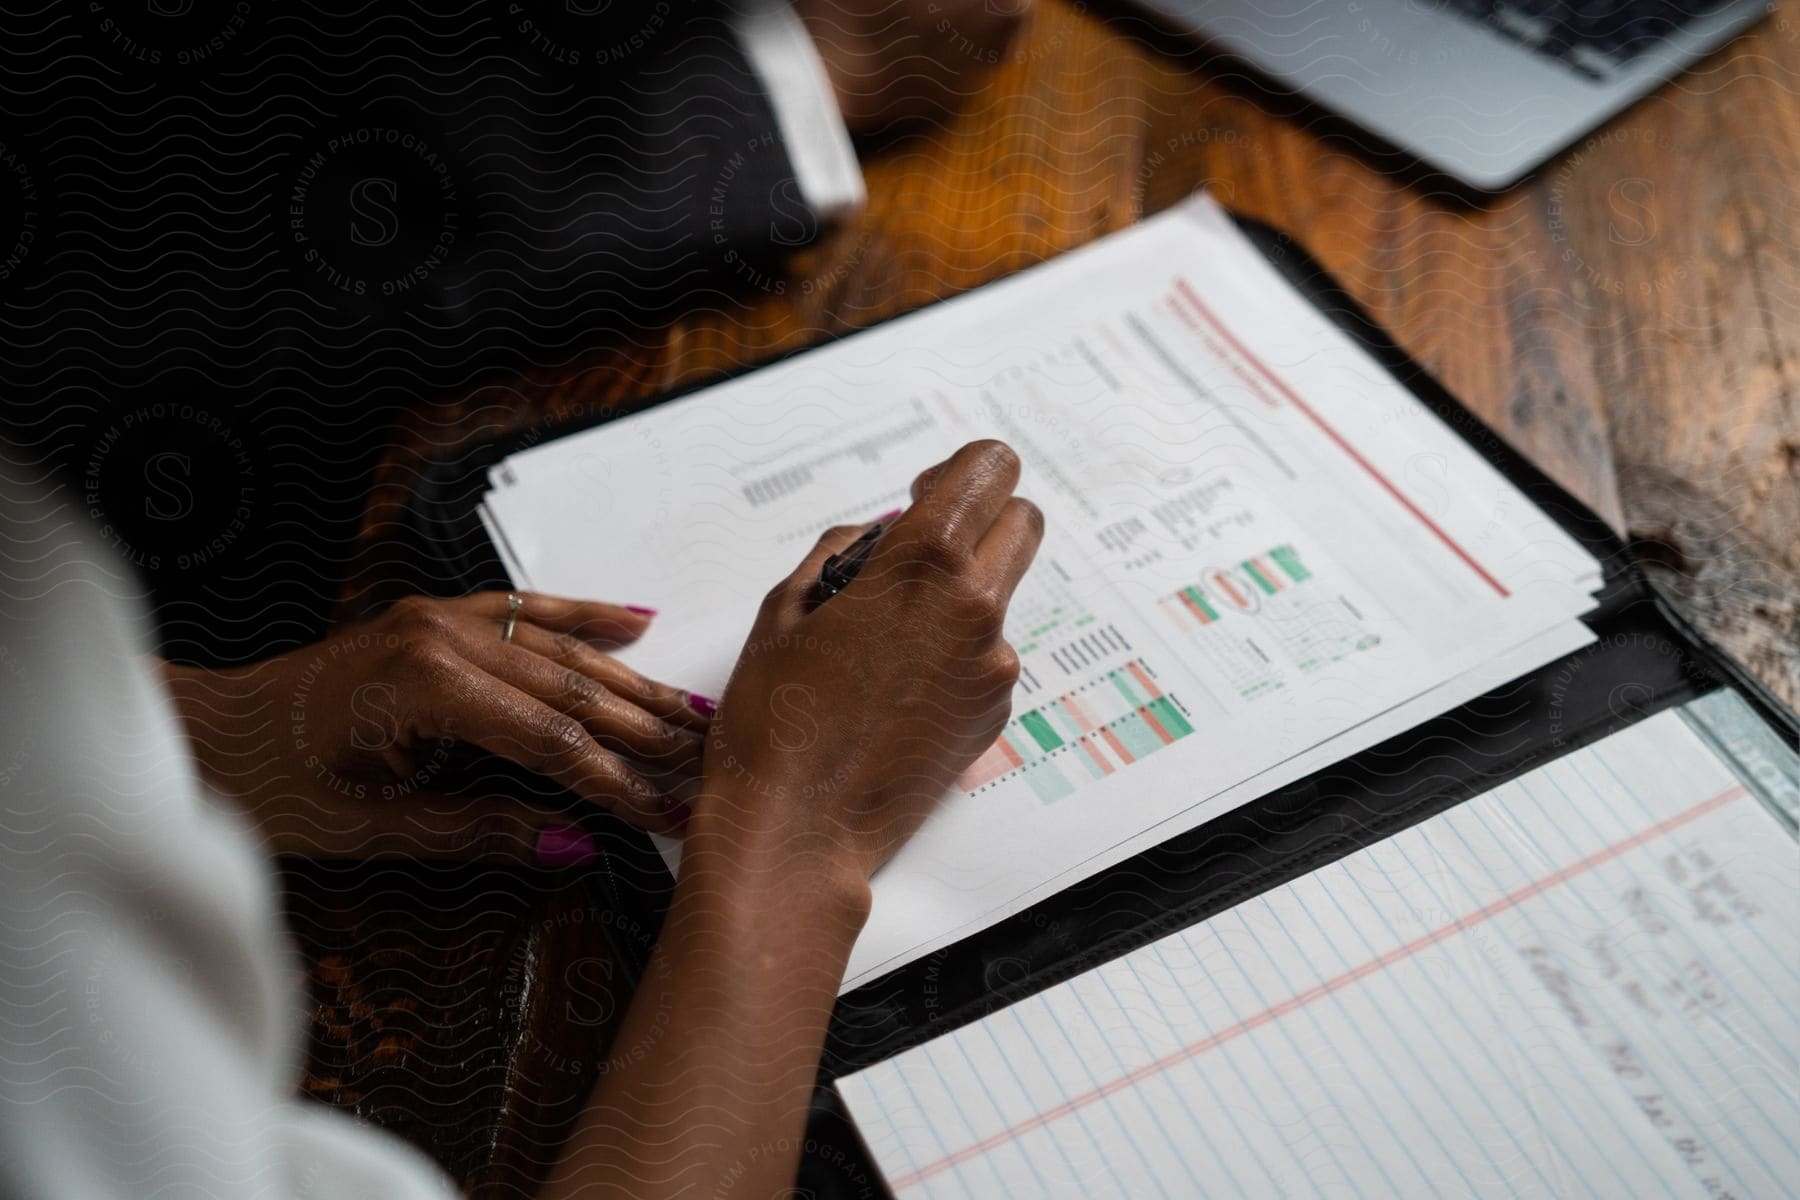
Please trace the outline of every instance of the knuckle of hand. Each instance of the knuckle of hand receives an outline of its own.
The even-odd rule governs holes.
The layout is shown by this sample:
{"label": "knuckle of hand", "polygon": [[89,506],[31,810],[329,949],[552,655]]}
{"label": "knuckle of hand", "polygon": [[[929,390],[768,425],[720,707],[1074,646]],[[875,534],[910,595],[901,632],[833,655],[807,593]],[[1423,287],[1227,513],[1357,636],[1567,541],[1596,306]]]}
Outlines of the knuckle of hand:
{"label": "knuckle of hand", "polygon": [[602,704],[609,694],[598,682],[579,671],[570,669],[563,674],[563,691],[569,703],[575,707],[591,708]]}
{"label": "knuckle of hand", "polygon": [[657,796],[655,788],[622,760],[610,753],[602,752],[595,756],[596,773],[604,779],[613,793],[621,799],[643,806],[652,804]]}
{"label": "knuckle of hand", "polygon": [[780,611],[786,607],[791,597],[795,595],[795,589],[803,585],[797,577],[780,581],[766,593],[760,607],[760,616],[765,619]]}
{"label": "knuckle of hand", "polygon": [[958,589],[952,594],[949,604],[949,614],[959,625],[975,627],[982,632],[998,629],[1004,620],[1005,600],[992,589],[970,585]]}
{"label": "knuckle of hand", "polygon": [[390,610],[401,626],[414,636],[438,636],[445,632],[449,624],[440,604],[432,599],[420,596],[407,596],[396,602]]}
{"label": "knuckle of hand", "polygon": [[664,722],[636,705],[628,702],[621,702],[609,705],[605,715],[616,734],[627,736],[641,743],[654,743],[662,738]]}
{"label": "knuckle of hand", "polygon": [[673,692],[671,688],[653,681],[639,672],[616,662],[609,659],[604,667],[608,684],[613,690],[638,695],[656,695]]}
{"label": "knuckle of hand", "polygon": [[987,628],[998,631],[1004,623],[1007,607],[1006,597],[997,590],[990,588],[984,588],[976,594],[973,604],[978,620]]}
{"label": "knuckle of hand", "polygon": [[915,568],[930,573],[943,574],[959,572],[966,565],[966,555],[960,543],[945,528],[936,528],[926,532],[914,543],[910,560]]}
{"label": "knuckle of hand", "polygon": [[704,739],[700,732],[672,724],[667,725],[669,753],[677,757],[696,757],[703,751]]}
{"label": "knuckle of hand", "polygon": [[415,619],[423,612],[429,608],[429,603],[424,596],[408,595],[397,599],[387,610],[389,617],[394,620],[405,623]]}
{"label": "knuckle of hand", "polygon": [[1019,679],[1021,665],[1017,653],[1011,646],[1003,643],[993,651],[989,657],[986,674],[996,687],[1003,686],[1010,689]]}
{"label": "knuckle of hand", "polygon": [[565,714],[555,714],[545,718],[540,735],[545,756],[548,760],[574,762],[588,755],[594,745],[592,739],[580,721]]}
{"label": "knuckle of hand", "polygon": [[649,741],[666,749],[678,746],[684,739],[686,732],[671,722],[641,709],[633,709],[640,727]]}
{"label": "knuckle of hand", "polygon": [[403,663],[413,676],[430,684],[449,685],[459,674],[459,660],[454,652],[444,643],[429,637],[408,639],[399,650]]}

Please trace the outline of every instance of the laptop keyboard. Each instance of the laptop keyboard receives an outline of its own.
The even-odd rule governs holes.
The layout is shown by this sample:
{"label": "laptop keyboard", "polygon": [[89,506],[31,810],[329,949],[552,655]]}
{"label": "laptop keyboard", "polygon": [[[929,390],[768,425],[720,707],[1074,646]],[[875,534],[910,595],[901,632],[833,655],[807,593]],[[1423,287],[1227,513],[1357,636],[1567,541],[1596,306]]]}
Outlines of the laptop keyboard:
{"label": "laptop keyboard", "polygon": [[1492,29],[1527,48],[1556,59],[1589,78],[1601,80],[1693,20],[1721,8],[1732,0],[1443,0],[1447,9],[1480,21]]}

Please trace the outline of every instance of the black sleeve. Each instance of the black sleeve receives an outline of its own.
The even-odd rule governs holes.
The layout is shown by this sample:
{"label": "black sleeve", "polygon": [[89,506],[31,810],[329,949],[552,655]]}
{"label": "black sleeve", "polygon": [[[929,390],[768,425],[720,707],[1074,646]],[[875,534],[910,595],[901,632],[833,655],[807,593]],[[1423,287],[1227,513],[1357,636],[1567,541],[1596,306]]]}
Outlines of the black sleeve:
{"label": "black sleeve", "polygon": [[[721,10],[701,11],[664,0],[607,6],[607,36],[577,61],[559,62],[525,83],[519,102],[536,110],[527,122],[502,106],[478,115],[468,128],[467,155],[482,163],[508,163],[505,176],[488,176],[486,215],[506,250],[467,261],[454,286],[455,300],[478,308],[487,293],[512,294],[526,278],[547,293],[556,312],[584,329],[609,328],[704,298],[709,287],[732,289],[780,286],[769,268],[779,250],[811,239],[815,232],[760,82],[750,70]],[[528,16],[514,16],[533,41],[544,36]],[[544,85],[551,77],[567,85],[567,92]]]}
{"label": "black sleeve", "polygon": [[239,659],[314,635],[334,591],[381,432],[398,410],[528,366],[562,363],[605,336],[777,282],[770,259],[813,233],[767,102],[719,6],[676,0],[478,0],[474,5],[201,0],[177,6],[87,0],[0,15],[7,70],[0,82],[0,378],[10,434],[34,460],[57,463],[81,507],[156,587],[166,650],[206,660]]}

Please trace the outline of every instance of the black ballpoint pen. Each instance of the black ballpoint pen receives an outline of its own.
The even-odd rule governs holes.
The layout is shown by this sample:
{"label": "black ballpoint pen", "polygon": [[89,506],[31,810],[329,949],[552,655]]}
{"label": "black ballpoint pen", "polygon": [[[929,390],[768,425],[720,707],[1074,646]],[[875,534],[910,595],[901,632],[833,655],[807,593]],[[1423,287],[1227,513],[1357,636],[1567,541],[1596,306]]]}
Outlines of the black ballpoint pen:
{"label": "black ballpoint pen", "polygon": [[853,581],[864,567],[894,514],[874,524],[843,551],[828,557],[822,565],[814,596],[814,604],[822,603],[839,593]]}

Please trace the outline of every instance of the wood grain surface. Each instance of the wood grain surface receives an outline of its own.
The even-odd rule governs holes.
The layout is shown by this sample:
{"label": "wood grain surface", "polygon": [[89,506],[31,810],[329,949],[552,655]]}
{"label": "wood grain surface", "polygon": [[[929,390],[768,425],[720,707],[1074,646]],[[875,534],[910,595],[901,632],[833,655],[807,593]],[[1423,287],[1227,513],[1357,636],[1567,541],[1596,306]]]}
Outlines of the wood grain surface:
{"label": "wood grain surface", "polygon": [[[1554,160],[1520,188],[1479,203],[1414,176],[1316,109],[1257,89],[1238,69],[1123,12],[1065,0],[1042,0],[1020,39],[963,111],[942,129],[865,152],[868,209],[792,259],[783,278],[746,278],[741,304],[694,313],[563,366],[444,400],[415,414],[384,461],[373,493],[347,614],[386,600],[382,552],[424,460],[466,441],[683,386],[939,300],[1073,248],[1208,186],[1232,209],[1292,232],[1408,350],[1467,404],[1635,542],[1695,621],[1791,705],[1800,703],[1800,423],[1800,235],[1795,218],[1800,171],[1800,0],[1785,0],[1768,20]],[[593,1030],[546,1037],[519,1014],[542,997],[513,998],[500,1028],[486,1031],[464,1009],[470,989],[507,989],[506,963],[597,962],[580,888],[533,895],[541,881],[484,884],[487,909],[439,923],[381,912],[368,893],[334,879],[323,894],[350,898],[343,909],[303,901],[302,933],[319,1007],[308,1091],[380,1117],[397,1059],[418,1057],[417,1079],[465,1036],[468,1093],[462,1110],[437,1122],[415,1116],[390,1120],[471,1181],[507,1171],[525,1188],[533,1151],[552,1143],[563,1116],[533,1109],[506,1087],[532,1052],[564,1062]],[[419,956],[408,1017],[381,1031],[382,975],[355,962]],[[564,1103],[591,1075],[591,1062],[545,1105]]]}
{"label": "wood grain surface", "polygon": [[418,414],[383,468],[363,537],[372,549],[405,499],[416,458],[466,439],[691,383],[953,295],[1085,243],[1207,186],[1232,209],[1291,232],[1452,392],[1647,551],[1658,575],[1706,630],[1791,705],[1800,703],[1800,248],[1800,0],[1784,0],[1770,18],[1564,153],[1518,189],[1480,203],[1404,173],[1404,165],[1318,110],[1259,89],[1236,67],[1120,11],[1066,0],[1044,0],[981,92],[945,127],[865,153],[868,209],[792,259],[784,278],[747,273],[739,306],[701,310],[572,364],[452,399]]}

